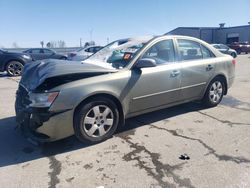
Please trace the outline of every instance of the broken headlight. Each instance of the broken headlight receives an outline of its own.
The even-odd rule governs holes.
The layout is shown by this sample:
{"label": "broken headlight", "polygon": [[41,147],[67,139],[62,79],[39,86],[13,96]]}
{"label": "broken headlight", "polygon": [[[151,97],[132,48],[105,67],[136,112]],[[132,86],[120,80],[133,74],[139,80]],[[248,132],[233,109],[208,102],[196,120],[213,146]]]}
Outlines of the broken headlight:
{"label": "broken headlight", "polygon": [[29,93],[29,98],[31,102],[30,107],[50,107],[51,105],[55,100],[59,93],[60,92],[50,92],[46,93]]}

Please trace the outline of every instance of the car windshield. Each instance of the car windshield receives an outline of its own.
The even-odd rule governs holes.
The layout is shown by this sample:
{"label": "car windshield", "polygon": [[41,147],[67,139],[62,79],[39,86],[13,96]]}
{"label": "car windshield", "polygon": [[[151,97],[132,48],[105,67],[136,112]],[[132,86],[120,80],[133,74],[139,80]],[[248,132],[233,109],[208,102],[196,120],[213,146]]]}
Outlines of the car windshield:
{"label": "car windshield", "polygon": [[81,48],[77,50],[76,51],[76,52],[80,52],[86,49],[87,48]]}
{"label": "car windshield", "polygon": [[105,67],[110,68],[121,69],[127,66],[135,55],[152,37],[150,38],[145,38],[129,39],[119,40],[111,43],[94,54],[84,61],[86,63],[96,64]]}

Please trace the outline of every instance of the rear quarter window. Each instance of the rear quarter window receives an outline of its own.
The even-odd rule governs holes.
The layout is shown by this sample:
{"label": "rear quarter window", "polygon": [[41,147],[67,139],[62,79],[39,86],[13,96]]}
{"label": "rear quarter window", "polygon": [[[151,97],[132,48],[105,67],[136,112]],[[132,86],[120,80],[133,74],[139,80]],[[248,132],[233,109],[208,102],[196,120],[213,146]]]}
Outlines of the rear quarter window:
{"label": "rear quarter window", "polygon": [[203,54],[203,59],[212,58],[216,56],[206,47],[202,45],[201,44],[202,56]]}

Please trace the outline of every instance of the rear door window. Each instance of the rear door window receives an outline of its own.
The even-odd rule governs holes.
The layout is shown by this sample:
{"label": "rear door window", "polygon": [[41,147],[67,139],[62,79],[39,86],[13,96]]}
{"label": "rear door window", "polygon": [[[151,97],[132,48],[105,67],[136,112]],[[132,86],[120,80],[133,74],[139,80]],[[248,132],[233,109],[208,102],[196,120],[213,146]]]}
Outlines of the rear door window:
{"label": "rear door window", "polygon": [[40,53],[40,49],[34,49],[30,52],[34,54],[39,54]]}
{"label": "rear door window", "polygon": [[45,49],[43,50],[45,54],[53,54],[53,52],[51,50]]}
{"label": "rear door window", "polygon": [[178,45],[180,56],[180,60],[184,61],[187,60],[194,60],[203,59],[203,56],[201,48],[199,43],[194,41],[183,39],[177,39]]}

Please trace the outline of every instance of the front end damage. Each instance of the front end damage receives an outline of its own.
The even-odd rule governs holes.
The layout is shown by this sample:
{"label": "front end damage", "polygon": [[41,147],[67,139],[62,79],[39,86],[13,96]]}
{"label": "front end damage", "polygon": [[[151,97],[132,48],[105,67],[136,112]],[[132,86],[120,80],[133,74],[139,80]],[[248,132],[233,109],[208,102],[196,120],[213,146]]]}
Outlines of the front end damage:
{"label": "front end damage", "polygon": [[[16,111],[16,118],[17,124],[24,136],[36,142],[50,142],[68,137],[74,134],[73,124],[74,108],[58,104],[64,108],[58,108],[54,109],[50,107],[56,103],[57,98],[60,98],[60,91],[54,92],[49,92],[54,88],[60,85],[79,80],[113,72],[115,71],[113,70],[106,69],[99,66],[89,64],[75,63],[65,61],[48,60],[44,61],[39,61],[25,66],[21,80],[16,95],[15,109]],[[50,93],[56,93],[52,102],[49,101],[43,105],[42,101],[44,96],[42,96]],[[37,101],[32,98],[37,94],[39,95]],[[67,98],[61,98],[60,102],[69,99]],[[67,97],[73,97],[71,95]],[[50,100],[49,96],[47,100]]]}
{"label": "front end damage", "polygon": [[[19,85],[16,96],[16,101],[15,105],[16,113],[16,120],[18,128],[19,128],[24,136],[30,140],[37,142],[49,142],[57,140],[73,135],[74,133],[73,127],[71,126],[73,121],[73,110],[69,109],[58,111],[50,111],[49,107],[41,108],[30,107],[31,102],[29,98],[28,92],[24,86]],[[69,126],[63,126],[67,124]]]}

